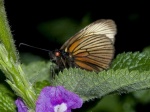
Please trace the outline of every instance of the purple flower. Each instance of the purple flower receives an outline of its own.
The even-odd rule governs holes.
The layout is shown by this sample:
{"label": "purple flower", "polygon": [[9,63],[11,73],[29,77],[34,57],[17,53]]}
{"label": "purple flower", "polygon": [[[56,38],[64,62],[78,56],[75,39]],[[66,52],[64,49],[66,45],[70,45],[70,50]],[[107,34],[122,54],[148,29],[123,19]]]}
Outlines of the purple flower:
{"label": "purple flower", "polygon": [[15,105],[16,104],[18,108],[18,112],[28,112],[28,108],[27,107],[24,103],[21,98],[19,98],[15,101]]}
{"label": "purple flower", "polygon": [[71,112],[71,109],[79,108],[81,107],[83,102],[81,98],[77,95],[74,93],[67,90],[63,87],[62,86],[59,86],[55,87],[45,87],[41,92],[36,103],[36,112]]}

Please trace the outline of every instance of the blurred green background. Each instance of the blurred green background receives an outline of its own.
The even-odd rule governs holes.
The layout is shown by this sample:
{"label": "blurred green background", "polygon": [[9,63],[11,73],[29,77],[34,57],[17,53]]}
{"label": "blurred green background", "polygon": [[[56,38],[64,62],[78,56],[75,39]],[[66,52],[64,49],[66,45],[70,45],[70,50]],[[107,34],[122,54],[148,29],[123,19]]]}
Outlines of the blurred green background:
{"label": "blurred green background", "polygon": [[[15,43],[21,57],[21,61],[25,63],[29,63],[33,61],[44,59],[48,61],[49,60],[49,56],[47,52],[45,52],[24,46],[19,47],[19,43],[24,43],[38,47],[50,50],[59,49],[63,43],[81,29],[90,23],[96,20],[101,19],[112,19],[116,22],[117,26],[118,32],[116,36],[115,49],[116,49],[115,56],[119,53],[133,51],[141,51],[146,47],[150,45],[150,40],[149,31],[150,19],[149,14],[150,7],[145,6],[149,4],[144,1],[116,1],[92,0],[83,0],[81,1],[77,0],[73,1],[65,0],[61,1],[55,0],[56,1],[45,0],[41,1],[31,0],[33,1],[25,0],[5,0],[5,5],[9,23],[10,24]],[[82,112],[150,112],[150,90],[144,90],[131,93],[125,93],[118,95],[109,95],[101,99],[97,99],[90,102],[86,102],[83,107]],[[4,83],[5,78],[0,74],[0,82]]]}

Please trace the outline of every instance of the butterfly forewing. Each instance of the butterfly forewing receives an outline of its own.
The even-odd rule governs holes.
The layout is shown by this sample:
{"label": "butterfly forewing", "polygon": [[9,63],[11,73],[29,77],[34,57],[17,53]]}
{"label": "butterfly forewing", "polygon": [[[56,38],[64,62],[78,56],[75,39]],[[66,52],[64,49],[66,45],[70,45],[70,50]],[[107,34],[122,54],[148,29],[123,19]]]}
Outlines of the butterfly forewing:
{"label": "butterfly forewing", "polygon": [[104,34],[109,38],[111,39],[114,44],[115,37],[114,39],[114,35],[115,36],[117,31],[116,30],[116,26],[113,20],[109,20],[101,19],[102,20],[98,20],[85,27],[85,28],[81,30],[65,42],[61,48],[62,49],[67,48],[73,43],[77,40],[81,38],[83,38],[83,36],[93,34]]}
{"label": "butterfly forewing", "polygon": [[95,22],[94,22],[83,29],[76,34],[67,41],[61,48],[61,50],[66,50],[64,51],[69,53],[69,54],[73,59],[76,66],[87,70],[94,71],[100,71],[108,68],[111,61],[113,57],[114,53],[114,37],[116,33],[116,27],[115,23],[111,20],[99,20]]}

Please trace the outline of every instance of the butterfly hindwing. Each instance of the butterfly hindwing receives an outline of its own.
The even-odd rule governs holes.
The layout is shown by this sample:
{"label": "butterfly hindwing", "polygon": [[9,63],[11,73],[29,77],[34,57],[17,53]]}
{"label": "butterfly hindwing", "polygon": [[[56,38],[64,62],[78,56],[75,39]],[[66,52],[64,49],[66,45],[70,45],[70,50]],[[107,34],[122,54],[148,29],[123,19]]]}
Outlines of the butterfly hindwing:
{"label": "butterfly hindwing", "polygon": [[[113,57],[114,53],[114,48],[112,43],[111,40],[104,35],[99,35],[95,34],[97,35],[92,35],[87,37],[83,42],[79,42],[82,44],[80,44],[73,49],[71,49],[72,50],[71,54],[74,58],[74,63],[75,63],[80,67],[91,71],[92,70],[96,71],[100,71],[109,67],[109,63],[110,63]],[[89,43],[89,39],[90,41],[92,43]],[[90,39],[93,38],[93,40]],[[69,50],[70,52],[70,48]]]}

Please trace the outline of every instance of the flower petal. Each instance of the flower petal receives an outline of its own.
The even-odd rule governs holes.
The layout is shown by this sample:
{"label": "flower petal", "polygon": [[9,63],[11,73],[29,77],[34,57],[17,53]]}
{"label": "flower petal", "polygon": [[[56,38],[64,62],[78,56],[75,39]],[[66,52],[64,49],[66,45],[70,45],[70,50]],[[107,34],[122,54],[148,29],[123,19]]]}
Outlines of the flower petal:
{"label": "flower petal", "polygon": [[[71,109],[79,108],[81,107],[83,102],[81,98],[76,94],[67,90],[63,87],[62,86],[59,86],[55,87],[45,87],[41,92],[36,103],[36,112],[57,112],[55,111],[54,111],[57,107],[61,107],[59,109],[61,110],[65,108],[62,106],[66,105],[67,106],[67,110],[64,112],[71,112]],[[57,111],[59,112],[60,112],[62,111]],[[65,105],[62,105],[63,104]]]}
{"label": "flower petal", "polygon": [[18,112],[28,112],[28,108],[27,107],[24,103],[21,98],[18,98],[15,102],[16,106],[17,104]]}

